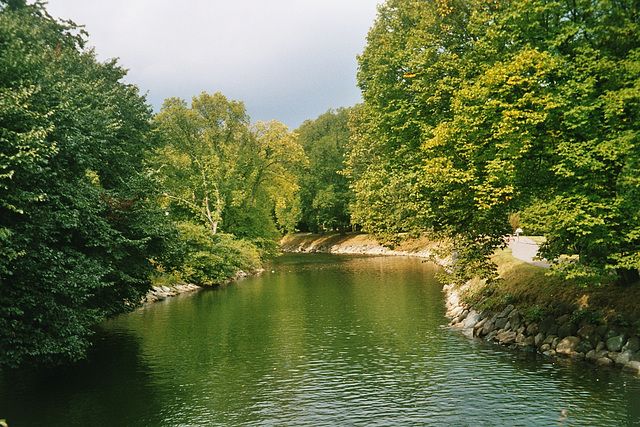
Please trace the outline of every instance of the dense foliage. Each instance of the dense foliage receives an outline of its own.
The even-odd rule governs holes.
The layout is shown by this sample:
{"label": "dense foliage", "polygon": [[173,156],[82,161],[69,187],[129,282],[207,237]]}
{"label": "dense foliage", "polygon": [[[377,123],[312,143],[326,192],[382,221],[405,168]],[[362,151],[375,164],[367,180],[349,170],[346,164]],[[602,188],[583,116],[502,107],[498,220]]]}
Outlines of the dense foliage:
{"label": "dense foliage", "polygon": [[304,231],[321,232],[332,230],[343,232],[351,226],[349,207],[351,200],[351,192],[348,179],[341,172],[345,167],[345,159],[346,149],[351,133],[348,125],[350,109],[341,108],[335,111],[331,110],[321,115],[316,120],[307,120],[296,130],[299,142],[303,148],[309,160],[309,168],[303,172],[300,185],[301,217],[299,228]]}
{"label": "dense foliage", "polygon": [[365,101],[352,109],[331,110],[293,132],[277,121],[251,124],[243,104],[217,93],[196,95],[191,103],[171,97],[155,117],[136,87],[122,82],[125,72],[115,61],[98,62],[93,51],[84,48],[86,34],[74,24],[51,19],[40,2],[28,6],[24,0],[0,0],[0,354],[0,366],[53,364],[82,357],[90,342],[91,326],[107,316],[134,308],[149,288],[151,275],[166,272],[199,284],[217,284],[239,271],[258,268],[264,255],[274,252],[281,232],[343,230],[355,224],[393,244],[401,232],[426,233],[451,239],[458,261],[455,279],[464,280],[472,276],[494,277],[489,257],[515,227],[546,235],[541,256],[558,261],[555,270],[565,276],[617,275],[621,283],[637,282],[640,263],[640,16],[638,0],[597,1],[389,0],[381,6],[359,61],[358,81]]}
{"label": "dense foliage", "polygon": [[155,117],[136,87],[122,82],[126,72],[113,61],[98,63],[93,51],[84,48],[86,34],[72,22],[59,22],[48,15],[40,2],[30,6],[23,1],[0,2],[0,354],[0,367],[26,365],[50,365],[80,359],[90,344],[91,327],[105,317],[135,308],[152,285],[152,278],[167,273],[171,277],[205,285],[219,283],[235,275],[237,271],[259,269],[264,255],[274,251],[281,232],[293,230],[299,219],[298,179],[307,159],[294,134],[278,121],[251,125],[243,105],[218,94],[195,97],[190,107],[181,99],[169,99]]}
{"label": "dense foliage", "polygon": [[203,93],[193,99],[190,107],[183,99],[167,99],[162,109],[155,117],[156,137],[161,143],[150,161],[163,196],[165,209],[177,220],[205,225],[213,237],[220,231],[253,241],[265,253],[275,249],[275,240],[282,232],[293,231],[299,215],[297,193],[300,170],[306,165],[306,158],[294,135],[280,121],[259,122],[252,127],[242,102],[229,101],[224,95]]}
{"label": "dense foliage", "polygon": [[487,258],[510,230],[508,216],[521,211],[523,226],[543,233],[548,237],[541,254],[548,259],[569,259],[556,267],[563,275],[578,276],[616,272],[623,282],[638,280],[640,239],[638,162],[640,158],[639,123],[640,18],[637,0],[591,2],[533,1],[442,0],[433,2],[388,0],[382,7],[368,38],[368,44],[360,59],[359,83],[365,102],[352,116],[354,131],[348,170],[355,192],[354,217],[366,230],[390,239],[400,231],[429,231],[453,238],[460,261],[458,275],[461,280],[479,272],[491,273]]}
{"label": "dense foliage", "polygon": [[122,311],[136,304],[148,289],[153,263],[168,259],[175,229],[165,222],[163,213],[151,202],[152,188],[141,173],[145,154],[149,148],[147,136],[151,112],[135,87],[120,82],[125,72],[113,62],[98,63],[93,52],[83,49],[84,37],[72,23],[60,23],[49,17],[39,5],[27,6],[14,3],[2,6],[0,13],[0,252],[0,365],[13,366],[23,363],[52,363],[81,357],[88,345],[91,325],[108,315]]}

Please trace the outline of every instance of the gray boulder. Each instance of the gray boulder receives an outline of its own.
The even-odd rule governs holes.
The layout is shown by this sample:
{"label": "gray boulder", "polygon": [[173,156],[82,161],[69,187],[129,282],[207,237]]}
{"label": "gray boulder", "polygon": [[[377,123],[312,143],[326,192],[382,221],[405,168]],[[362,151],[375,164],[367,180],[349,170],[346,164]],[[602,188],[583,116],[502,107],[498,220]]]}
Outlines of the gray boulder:
{"label": "gray boulder", "polygon": [[610,327],[612,328],[608,329],[604,336],[604,339],[603,339],[605,342],[611,338],[618,336],[621,336],[622,334],[619,328],[617,327]]}
{"label": "gray boulder", "polygon": [[631,361],[625,365],[623,369],[637,374],[640,375],[640,361]]}
{"label": "gray boulder", "polygon": [[567,322],[559,326],[557,335],[562,338],[564,338],[570,336],[575,336],[577,333],[578,329],[576,325],[570,322]]}
{"label": "gray boulder", "polygon": [[573,336],[567,336],[558,343],[556,347],[556,352],[560,354],[566,355],[568,356],[575,352],[577,348],[581,341],[579,337]]}
{"label": "gray boulder", "polygon": [[593,347],[589,341],[585,340],[581,340],[580,344],[576,347],[575,351],[579,353],[586,353],[594,349],[593,348]]}
{"label": "gray boulder", "polygon": [[592,325],[587,324],[581,328],[577,331],[577,336],[584,340],[588,341],[593,344],[595,344],[594,342],[596,334],[595,327]]}
{"label": "gray boulder", "polygon": [[629,338],[627,344],[624,346],[623,350],[629,350],[634,353],[640,351],[640,338],[636,336]]}
{"label": "gray boulder", "polygon": [[570,322],[571,317],[569,314],[565,314],[560,316],[556,319],[556,324],[561,325],[565,324],[569,322]]}
{"label": "gray boulder", "polygon": [[513,305],[509,304],[500,314],[499,317],[508,317],[510,313],[514,310],[515,307]]}
{"label": "gray boulder", "polygon": [[466,318],[464,324],[463,328],[471,328],[477,324],[480,320],[481,316],[481,314],[474,311],[471,311]]}
{"label": "gray boulder", "polygon": [[612,360],[607,357],[601,357],[596,360],[596,364],[605,366],[612,365],[614,362]]}
{"label": "gray boulder", "polygon": [[547,334],[552,326],[555,324],[555,320],[552,316],[547,316],[540,322],[539,327],[539,332],[541,332]]}
{"label": "gray boulder", "polygon": [[619,336],[614,336],[606,340],[606,346],[609,351],[614,352],[619,352],[623,347],[626,343],[627,337],[624,335],[617,335]]}
{"label": "gray boulder", "polygon": [[496,338],[502,343],[506,345],[514,343],[516,339],[517,335],[515,331],[503,331],[498,334]]}
{"label": "gray boulder", "polygon": [[508,323],[508,319],[505,317],[499,317],[495,322],[495,329],[504,329],[507,323]]}
{"label": "gray boulder", "polygon": [[614,353],[612,354],[616,354],[615,358],[610,356],[614,361],[617,364],[621,365],[625,365],[631,362],[631,358],[633,354],[633,353],[628,350],[620,353]]}

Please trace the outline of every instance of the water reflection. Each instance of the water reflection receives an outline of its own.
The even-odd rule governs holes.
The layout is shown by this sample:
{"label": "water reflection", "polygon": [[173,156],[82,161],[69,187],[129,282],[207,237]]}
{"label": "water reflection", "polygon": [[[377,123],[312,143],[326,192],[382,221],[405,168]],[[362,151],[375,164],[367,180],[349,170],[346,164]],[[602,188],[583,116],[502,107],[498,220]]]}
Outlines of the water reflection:
{"label": "water reflection", "polygon": [[[159,425],[160,418],[153,416],[161,410],[161,405],[155,397],[156,390],[151,383],[150,369],[140,359],[140,340],[128,332],[115,330],[111,331],[99,331],[99,338],[90,352],[90,361],[81,362],[72,366],[37,372],[21,370],[5,372],[0,379],[2,386],[0,393],[0,415],[8,421],[10,426],[68,426],[111,425],[115,415],[125,425]],[[147,408],[143,411],[137,410],[142,406]]]}
{"label": "water reflection", "polygon": [[6,386],[17,381],[5,376],[0,401],[0,417],[7,417],[11,425],[115,425],[138,426],[165,425],[274,425],[297,426],[338,425],[566,425],[626,425],[639,422],[640,380],[609,369],[597,370],[575,363],[555,362],[532,354],[514,353],[464,336],[447,328],[441,285],[433,277],[438,268],[411,258],[308,256],[283,256],[265,274],[214,290],[178,297],[111,320],[102,325],[101,339],[89,361],[64,372],[30,376],[9,394]]}

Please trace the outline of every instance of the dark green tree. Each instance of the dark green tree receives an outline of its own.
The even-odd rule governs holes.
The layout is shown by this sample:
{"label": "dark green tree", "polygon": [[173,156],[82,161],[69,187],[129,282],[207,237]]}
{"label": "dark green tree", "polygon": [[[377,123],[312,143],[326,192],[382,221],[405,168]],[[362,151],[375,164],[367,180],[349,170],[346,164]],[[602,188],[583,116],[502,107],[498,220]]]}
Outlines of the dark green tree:
{"label": "dark green tree", "polygon": [[6,366],[26,364],[53,364],[82,357],[89,344],[90,327],[103,317],[135,307],[149,287],[153,261],[162,262],[170,246],[172,229],[152,200],[153,191],[144,174],[143,161],[149,147],[146,135],[149,129],[150,110],[136,87],[122,83],[125,72],[114,62],[98,63],[92,51],[84,50],[84,35],[72,22],[61,23],[48,16],[40,3],[22,8],[3,8],[0,12],[0,251],[0,365]]}
{"label": "dark green tree", "polygon": [[300,229],[315,231],[336,230],[343,232],[351,225],[349,207],[351,200],[351,192],[348,179],[342,174],[346,159],[345,155],[351,132],[348,126],[350,109],[341,108],[335,111],[330,110],[314,120],[307,120],[295,131],[298,135],[298,140],[304,149],[309,161],[309,168],[303,173],[300,192],[302,215]]}

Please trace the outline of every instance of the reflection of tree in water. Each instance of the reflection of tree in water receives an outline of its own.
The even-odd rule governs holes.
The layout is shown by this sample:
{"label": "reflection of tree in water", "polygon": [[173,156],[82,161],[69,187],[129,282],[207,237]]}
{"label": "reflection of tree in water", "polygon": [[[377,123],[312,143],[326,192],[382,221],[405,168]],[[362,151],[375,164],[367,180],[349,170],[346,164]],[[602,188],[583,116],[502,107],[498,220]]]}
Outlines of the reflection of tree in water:
{"label": "reflection of tree in water", "polygon": [[10,427],[44,425],[48,427],[67,426],[162,425],[162,406],[159,395],[153,387],[149,366],[140,358],[140,340],[125,331],[110,332],[98,331],[94,347],[90,350],[88,359],[73,365],[39,372],[17,371],[4,372],[0,379],[0,417],[6,419]]}

